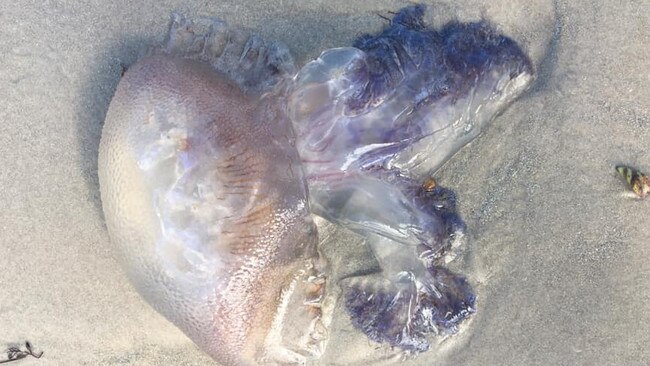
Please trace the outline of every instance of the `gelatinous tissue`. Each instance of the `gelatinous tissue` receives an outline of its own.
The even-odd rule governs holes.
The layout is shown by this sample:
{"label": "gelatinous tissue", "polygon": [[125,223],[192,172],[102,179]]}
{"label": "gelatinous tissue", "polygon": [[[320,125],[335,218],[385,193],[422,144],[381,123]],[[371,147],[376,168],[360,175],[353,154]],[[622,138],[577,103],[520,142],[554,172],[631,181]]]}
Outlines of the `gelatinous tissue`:
{"label": "gelatinous tissue", "polygon": [[168,44],[130,67],[119,84],[108,111],[100,145],[99,170],[103,207],[112,242],[118,246],[131,281],[149,303],[182,330],[202,349],[224,365],[283,363],[298,363],[319,355],[324,345],[327,317],[322,314],[321,299],[324,286],[326,266],[318,252],[316,229],[310,213],[306,187],[285,106],[286,85],[294,71],[292,59],[285,47],[215,21],[208,21],[204,33],[195,33],[201,27],[178,16],[173,19]]}
{"label": "gelatinous tissue", "polygon": [[362,36],[350,47],[327,50],[299,71],[290,91],[289,112],[296,132],[297,144],[308,183],[312,208],[315,213],[364,235],[383,269],[382,273],[348,281],[345,299],[353,324],[374,340],[396,346],[410,352],[420,352],[429,349],[431,334],[447,335],[456,332],[458,324],[474,311],[475,298],[466,280],[444,269],[445,255],[463,231],[463,224],[456,213],[454,192],[438,187],[428,190],[423,184],[432,172],[477,135],[507,105],[524,91],[532,79],[532,64],[513,40],[500,34],[486,22],[468,23],[451,22],[437,31],[423,24],[424,6],[417,5],[402,9],[380,34]]}
{"label": "gelatinous tissue", "polygon": [[[223,365],[296,364],[315,362],[324,353],[335,300],[329,287],[343,286],[342,303],[355,326],[373,340],[414,354],[428,350],[435,335],[451,335],[475,309],[475,297],[466,279],[444,268],[448,253],[465,229],[455,209],[455,196],[451,190],[423,184],[432,172],[474,137],[532,82],[532,64],[514,41],[500,34],[488,23],[451,23],[436,31],[423,23],[424,6],[416,5],[401,9],[380,34],[362,36],[350,47],[331,49],[297,71],[286,47],[213,19],[190,21],[174,15],[167,44],[130,67],[120,82],[108,111],[100,145],[99,166],[100,185],[108,232],[135,287],[152,306],[186,333],[198,346]],[[363,235],[382,269],[378,273],[346,279],[339,284],[328,283],[329,265],[319,252],[317,233],[312,213]]]}

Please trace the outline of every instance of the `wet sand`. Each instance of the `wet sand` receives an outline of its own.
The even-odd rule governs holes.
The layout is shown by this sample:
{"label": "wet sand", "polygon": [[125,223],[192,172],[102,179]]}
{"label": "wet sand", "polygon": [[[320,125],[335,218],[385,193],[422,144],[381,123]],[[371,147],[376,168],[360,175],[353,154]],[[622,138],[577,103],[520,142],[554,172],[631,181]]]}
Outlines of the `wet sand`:
{"label": "wet sand", "polygon": [[[491,127],[435,174],[441,184],[455,189],[460,199],[460,210],[469,228],[467,247],[452,268],[469,276],[478,293],[478,312],[460,333],[406,364],[419,365],[641,365],[650,363],[650,261],[650,202],[623,197],[626,187],[613,168],[624,162],[650,172],[650,47],[650,17],[648,1],[630,2],[624,5],[586,1],[520,1],[491,5],[476,1],[439,2],[429,6],[430,21],[437,25],[454,18],[465,21],[486,18],[524,46],[537,66],[538,80],[529,92],[496,119]],[[212,363],[179,331],[150,308],[130,286],[114,257],[103,221],[97,181],[97,151],[103,119],[123,66],[128,66],[165,37],[170,12],[216,17],[257,30],[261,35],[286,42],[300,65],[329,47],[348,45],[359,34],[378,30],[386,22],[378,16],[408,4],[397,1],[354,2],[339,0],[306,2],[294,1],[144,1],[137,5],[122,0],[109,5],[99,1],[48,1],[3,2],[0,6],[0,153],[0,175],[0,349],[29,339],[44,358],[19,360],[15,365],[208,365]],[[321,363],[362,365],[366,356],[383,357],[387,352],[368,342],[341,313],[335,322],[328,351]],[[359,239],[325,224],[321,231],[324,251],[333,258],[338,277],[373,264]]]}

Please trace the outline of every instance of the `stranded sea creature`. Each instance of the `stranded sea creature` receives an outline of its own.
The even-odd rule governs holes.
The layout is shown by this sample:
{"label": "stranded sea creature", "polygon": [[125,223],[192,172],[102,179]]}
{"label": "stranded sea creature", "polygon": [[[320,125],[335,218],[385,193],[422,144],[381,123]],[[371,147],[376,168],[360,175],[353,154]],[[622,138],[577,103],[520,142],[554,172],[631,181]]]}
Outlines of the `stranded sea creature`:
{"label": "stranded sea creature", "polygon": [[408,352],[421,352],[430,347],[427,334],[453,334],[461,322],[474,311],[475,298],[466,280],[443,268],[445,254],[463,232],[463,225],[455,210],[455,197],[451,191],[431,185],[427,177],[462,147],[475,138],[495,116],[526,89],[534,78],[530,60],[513,40],[499,33],[487,22],[465,23],[452,22],[438,30],[425,26],[423,19],[425,6],[415,5],[404,8],[393,16],[388,27],[378,34],[361,36],[351,47],[330,49],[301,69],[295,78],[289,99],[289,111],[296,133],[296,140],[308,183],[311,206],[315,213],[365,236],[382,269],[381,273],[348,280],[345,302],[353,324],[374,340],[402,348]]}
{"label": "stranded sea creature", "polygon": [[120,250],[122,261],[133,284],[150,304],[187,334],[196,344],[223,365],[245,365],[279,363],[304,363],[309,357],[318,357],[324,346],[327,317],[321,307],[325,276],[325,265],[317,249],[317,234],[310,212],[305,183],[283,99],[287,81],[294,73],[292,59],[285,47],[215,21],[207,21],[202,32],[200,26],[175,15],[167,45],[131,66],[120,81],[108,111],[100,145],[99,174],[103,207],[111,240]]}
{"label": "stranded sea creature", "polygon": [[344,304],[355,326],[370,338],[415,354],[430,348],[430,334],[451,335],[474,310],[476,300],[467,281],[444,267],[448,252],[465,230],[457,214],[455,194],[430,180],[430,174],[473,138],[531,83],[533,66],[517,44],[486,23],[451,23],[437,31],[423,25],[424,6],[415,5],[400,10],[381,34],[361,36],[352,46],[328,50],[297,72],[286,48],[212,20],[204,30],[176,15],[167,45],[130,67],[118,86],[108,112],[100,146],[99,173],[103,205],[111,240],[120,248],[122,260],[133,284],[151,305],[168,318],[216,360],[225,365],[304,363],[320,356],[325,346],[332,305],[328,300],[326,264],[317,249],[317,235],[310,212],[364,235],[382,268],[380,273],[344,279]]}
{"label": "stranded sea creature", "polygon": [[617,166],[616,169],[619,174],[624,178],[629,186],[632,190],[638,197],[642,199],[646,197],[650,192],[650,178],[646,175],[635,169],[627,166]]}

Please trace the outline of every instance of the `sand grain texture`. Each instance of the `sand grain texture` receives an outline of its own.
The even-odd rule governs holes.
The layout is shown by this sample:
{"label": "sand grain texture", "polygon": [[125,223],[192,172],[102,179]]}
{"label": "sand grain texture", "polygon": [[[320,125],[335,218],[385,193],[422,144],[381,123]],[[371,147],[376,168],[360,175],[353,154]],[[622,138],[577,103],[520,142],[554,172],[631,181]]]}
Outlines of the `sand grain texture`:
{"label": "sand grain texture", "polygon": [[[460,209],[469,227],[469,245],[455,269],[470,275],[479,295],[478,312],[463,333],[407,364],[418,365],[592,365],[640,365],[650,363],[650,261],[650,200],[636,201],[620,196],[626,187],[613,168],[621,162],[650,172],[650,14],[648,1],[634,1],[621,5],[603,1],[521,1],[490,5],[469,0],[438,3],[430,8],[430,20],[439,25],[450,19],[475,20],[485,16],[526,47],[539,69],[539,80],[532,90],[499,117],[485,133],[458,154],[437,174],[441,184],[455,188],[460,198]],[[384,21],[375,14],[399,9],[405,2],[384,0],[376,1],[173,1],[113,2],[43,1],[7,1],[0,4],[0,235],[0,348],[27,340],[46,353],[42,359],[24,359],[15,365],[207,365],[211,361],[175,328],[139,298],[114,258],[103,221],[97,181],[97,150],[104,116],[120,75],[120,64],[131,65],[152,45],[163,41],[171,10],[193,15],[212,15],[259,31],[261,35],[285,41],[301,64],[327,48],[349,44],[359,33],[378,31]],[[336,259],[341,275],[372,264],[362,257],[368,252],[350,235],[323,228],[326,251]],[[359,353],[341,350],[345,344],[372,350],[361,334],[349,328],[349,320],[339,315],[324,364],[360,364]],[[359,260],[341,261],[354,253]]]}

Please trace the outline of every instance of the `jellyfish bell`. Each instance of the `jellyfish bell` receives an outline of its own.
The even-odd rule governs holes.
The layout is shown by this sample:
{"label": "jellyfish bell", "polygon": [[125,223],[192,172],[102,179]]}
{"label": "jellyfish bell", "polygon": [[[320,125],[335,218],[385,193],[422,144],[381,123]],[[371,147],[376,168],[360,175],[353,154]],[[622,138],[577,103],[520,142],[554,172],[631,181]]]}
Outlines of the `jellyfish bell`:
{"label": "jellyfish bell", "polygon": [[301,164],[293,142],[293,132],[285,111],[284,89],[295,68],[286,47],[216,21],[192,22],[174,15],[168,43],[130,67],[121,80],[109,107],[100,145],[99,174],[102,201],[109,234],[132,283],[149,304],[177,326],[203,350],[223,365],[251,365],[273,363],[301,363],[320,356],[326,344],[327,313],[320,302],[323,297],[326,264],[317,249],[317,232],[311,216]]}

